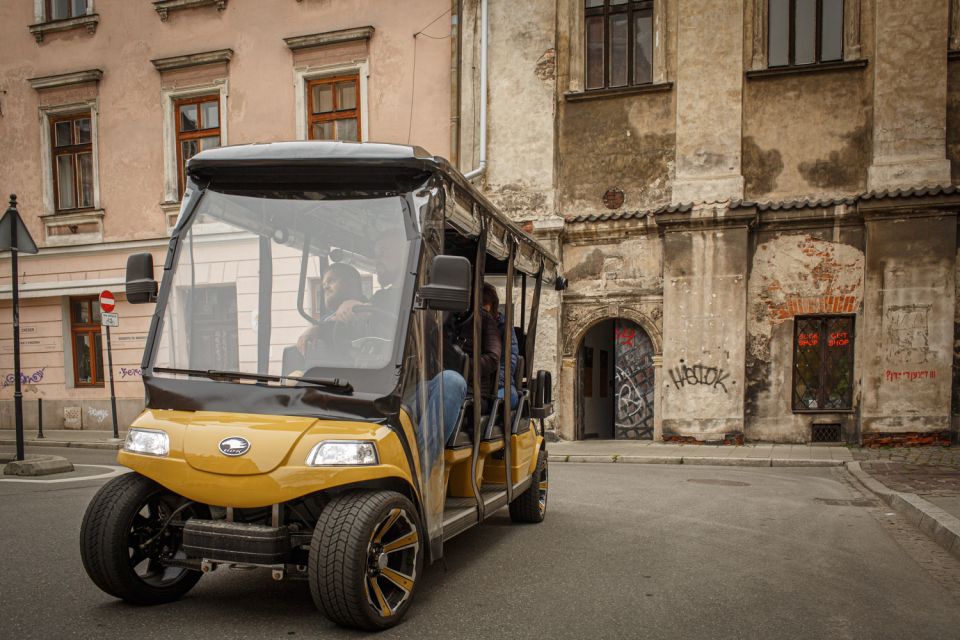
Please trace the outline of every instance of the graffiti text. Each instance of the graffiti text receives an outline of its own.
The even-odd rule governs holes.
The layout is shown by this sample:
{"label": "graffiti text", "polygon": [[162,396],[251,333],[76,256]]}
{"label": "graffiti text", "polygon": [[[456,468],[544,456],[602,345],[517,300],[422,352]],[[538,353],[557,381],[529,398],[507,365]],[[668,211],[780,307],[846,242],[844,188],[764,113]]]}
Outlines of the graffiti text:
{"label": "graffiti text", "polygon": [[688,385],[691,386],[702,385],[721,389],[725,393],[729,392],[723,382],[731,376],[721,368],[701,364],[685,365],[682,360],[679,366],[669,371],[671,379],[677,389],[681,389]]}

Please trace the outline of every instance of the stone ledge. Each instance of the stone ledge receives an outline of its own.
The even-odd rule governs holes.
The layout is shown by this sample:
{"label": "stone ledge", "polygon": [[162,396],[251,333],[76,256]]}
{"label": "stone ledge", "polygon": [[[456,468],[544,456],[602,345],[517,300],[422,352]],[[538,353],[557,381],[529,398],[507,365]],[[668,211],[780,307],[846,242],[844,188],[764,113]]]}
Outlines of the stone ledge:
{"label": "stone ledge", "polygon": [[46,34],[83,28],[87,29],[88,33],[92,34],[96,31],[99,20],[99,14],[87,14],[81,16],[59,20],[33,24],[29,26],[29,30],[34,36],[37,43],[42,43],[43,39]]}
{"label": "stone ledge", "polygon": [[154,0],[153,5],[163,22],[167,21],[169,16],[169,12],[173,11],[210,6],[216,6],[217,10],[221,12],[225,10],[226,6],[228,0]]}
{"label": "stone ledge", "polygon": [[8,462],[4,467],[3,475],[20,476],[39,476],[70,472],[74,470],[74,466],[65,458],[57,456],[28,456],[25,460]]}
{"label": "stone ledge", "polygon": [[373,36],[375,29],[372,25],[354,28],[283,38],[286,44],[291,51],[343,43],[361,40],[368,40]]}
{"label": "stone ledge", "polygon": [[56,88],[91,82],[99,82],[104,72],[98,68],[75,72],[27,79],[33,89],[38,90]]}
{"label": "stone ledge", "polygon": [[233,49],[224,49],[211,51],[157,59],[151,60],[151,62],[158,71],[162,72],[191,67],[217,63],[227,63],[232,59],[233,53]]}

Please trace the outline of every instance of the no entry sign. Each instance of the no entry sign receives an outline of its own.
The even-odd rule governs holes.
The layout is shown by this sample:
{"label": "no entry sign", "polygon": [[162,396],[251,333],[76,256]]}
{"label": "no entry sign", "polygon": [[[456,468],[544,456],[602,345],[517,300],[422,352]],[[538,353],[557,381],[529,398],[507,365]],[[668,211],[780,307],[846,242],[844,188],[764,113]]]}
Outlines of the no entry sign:
{"label": "no entry sign", "polygon": [[99,297],[99,301],[102,311],[108,313],[113,312],[115,305],[115,298],[113,293],[107,289],[101,292]]}

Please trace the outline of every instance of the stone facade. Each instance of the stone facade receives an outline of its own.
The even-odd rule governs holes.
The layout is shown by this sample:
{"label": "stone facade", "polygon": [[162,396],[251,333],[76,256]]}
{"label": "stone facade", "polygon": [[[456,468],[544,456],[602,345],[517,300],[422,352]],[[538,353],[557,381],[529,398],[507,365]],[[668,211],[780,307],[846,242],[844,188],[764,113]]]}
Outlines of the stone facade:
{"label": "stone facade", "polygon": [[[491,171],[480,181],[495,202],[554,245],[570,283],[546,318],[556,349],[554,372],[559,410],[552,427],[562,439],[584,435],[584,375],[585,337],[604,322],[617,317],[648,334],[654,351],[649,371],[656,382],[652,401],[653,437],[671,440],[809,442],[822,427],[848,443],[945,442],[960,429],[960,402],[957,398],[960,333],[957,227],[960,194],[951,185],[960,174],[959,21],[947,18],[958,2],[847,0],[834,24],[843,47],[841,57],[805,66],[770,67],[768,57],[772,34],[767,0],[721,3],[692,0],[653,0],[652,84],[585,91],[586,23],[591,14],[582,0],[536,0],[525,5],[523,20],[491,12],[491,55],[510,56],[511,65],[491,66],[489,155]],[[802,395],[798,361],[801,346],[819,343],[798,329],[819,321],[843,328],[823,337],[843,351],[848,374],[826,379],[833,402]],[[461,169],[476,155],[476,136],[461,134]],[[477,13],[464,11],[464,30],[479,34]],[[462,93],[477,101],[477,87],[466,74]],[[536,139],[508,133],[518,127],[538,132]],[[555,86],[546,96],[544,76]]]}

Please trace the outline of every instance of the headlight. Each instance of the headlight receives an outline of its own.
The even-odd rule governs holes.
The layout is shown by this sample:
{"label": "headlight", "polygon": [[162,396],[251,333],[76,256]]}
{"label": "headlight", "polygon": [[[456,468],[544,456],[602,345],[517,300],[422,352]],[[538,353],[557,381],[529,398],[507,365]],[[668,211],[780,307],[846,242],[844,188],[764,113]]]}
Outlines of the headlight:
{"label": "headlight", "polygon": [[169,453],[169,439],[168,434],[162,431],[140,429],[130,428],[127,434],[125,442],[123,447],[125,451],[142,454],[157,456],[167,456]]}
{"label": "headlight", "polygon": [[306,464],[310,466],[341,466],[364,465],[378,465],[378,458],[376,446],[372,441],[325,441],[315,446],[307,457]]}

